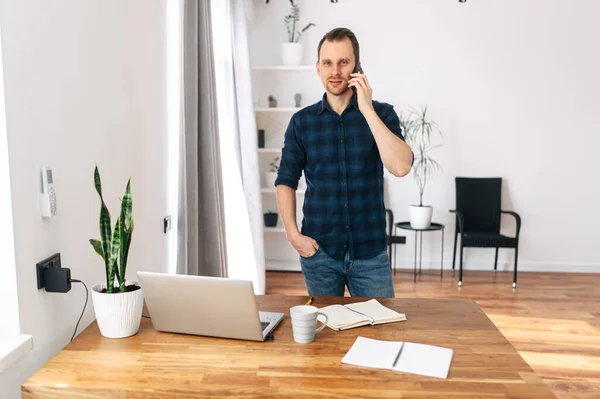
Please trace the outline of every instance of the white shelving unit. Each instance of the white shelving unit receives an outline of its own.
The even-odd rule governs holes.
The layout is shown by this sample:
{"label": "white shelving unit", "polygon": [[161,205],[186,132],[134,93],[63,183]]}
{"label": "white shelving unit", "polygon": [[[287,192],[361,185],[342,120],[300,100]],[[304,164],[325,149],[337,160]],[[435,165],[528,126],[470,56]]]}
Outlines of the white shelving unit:
{"label": "white shelving unit", "polygon": [[302,108],[288,107],[277,107],[271,108],[265,107],[261,107],[259,108],[255,108],[256,113],[257,112],[284,112],[293,113],[300,110]]}
{"label": "white shelving unit", "polygon": [[285,228],[283,227],[264,227],[264,232],[271,233],[285,233]]}
{"label": "white shelving unit", "polygon": [[[276,189],[274,188],[262,188],[261,191],[264,194],[276,194]],[[304,194],[306,190],[302,189],[298,189],[296,192],[296,195],[304,195]]]}
{"label": "white shelving unit", "polygon": [[[254,109],[257,117],[257,129],[265,129],[265,148],[259,148],[258,152],[261,180],[261,193],[264,213],[269,210],[277,213],[276,192],[275,187],[266,187],[262,177],[275,157],[281,157],[285,129],[293,113],[299,111],[302,107],[281,106],[272,108],[264,106],[267,102],[256,100]],[[315,65],[286,66],[282,65],[258,65],[252,67],[254,91],[258,97],[264,99],[275,90],[274,96],[283,98],[283,105],[293,104],[293,101],[284,102],[286,98],[292,100],[295,92],[301,91],[303,97],[312,98],[312,93],[306,94],[299,85],[303,86],[309,75],[303,72],[315,72]],[[301,271],[297,253],[287,240],[281,217],[279,215],[277,227],[263,227],[265,248],[266,270]],[[297,205],[296,213],[299,227],[302,219],[302,208],[305,191],[302,187],[296,191]],[[299,72],[303,74],[295,75]]]}
{"label": "white shelving unit", "polygon": [[315,71],[315,65],[303,65],[297,66],[275,65],[259,65],[257,66],[253,66],[251,70],[258,71]]}
{"label": "white shelving unit", "polygon": [[258,150],[259,154],[263,153],[274,154],[279,154],[281,153],[281,149],[275,148],[259,148]]}

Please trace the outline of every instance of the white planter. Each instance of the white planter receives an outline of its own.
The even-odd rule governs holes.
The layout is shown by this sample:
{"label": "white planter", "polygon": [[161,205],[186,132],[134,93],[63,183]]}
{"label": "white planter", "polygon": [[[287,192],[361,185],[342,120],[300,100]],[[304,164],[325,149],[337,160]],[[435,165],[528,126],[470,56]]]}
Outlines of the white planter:
{"label": "white planter", "polygon": [[[100,291],[106,286],[98,284],[92,288],[92,300],[97,322],[101,333],[104,337],[111,338],[122,338],[132,336],[138,332],[141,320],[144,300],[143,290],[141,288],[131,292],[107,294]],[[127,281],[127,285],[134,284],[140,286],[136,281]]]}
{"label": "white planter", "polygon": [[421,206],[411,205],[409,211],[409,218],[412,229],[420,229],[418,230],[426,229],[430,226],[432,217],[433,208],[430,206]]}
{"label": "white planter", "polygon": [[302,61],[303,47],[301,43],[295,43],[285,42],[281,44],[281,53],[282,61],[283,65],[293,66],[300,65]]}
{"label": "white planter", "polygon": [[271,189],[275,188],[274,185],[275,181],[277,177],[277,172],[265,172],[265,187],[269,189]]}

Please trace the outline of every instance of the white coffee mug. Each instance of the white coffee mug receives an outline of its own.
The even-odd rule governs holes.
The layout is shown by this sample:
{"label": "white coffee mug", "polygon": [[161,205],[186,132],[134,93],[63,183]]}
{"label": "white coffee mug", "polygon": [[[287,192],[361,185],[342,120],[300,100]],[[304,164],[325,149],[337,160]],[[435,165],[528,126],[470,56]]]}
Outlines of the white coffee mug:
{"label": "white coffee mug", "polygon": [[[300,305],[290,308],[290,313],[294,339],[298,343],[308,343],[313,342],[315,334],[321,331],[328,324],[328,316],[321,312],[319,312],[317,307],[309,305]],[[317,315],[321,315],[325,317],[325,321],[322,326],[316,329]]]}

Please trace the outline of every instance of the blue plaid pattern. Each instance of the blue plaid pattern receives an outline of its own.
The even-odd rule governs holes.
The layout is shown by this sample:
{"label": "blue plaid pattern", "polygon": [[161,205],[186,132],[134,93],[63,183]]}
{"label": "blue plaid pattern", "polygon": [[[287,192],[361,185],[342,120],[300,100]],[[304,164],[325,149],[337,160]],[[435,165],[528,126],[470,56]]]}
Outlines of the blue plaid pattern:
{"label": "blue plaid pattern", "polygon": [[[383,166],[376,143],[366,120],[358,108],[356,94],[352,98],[351,102],[340,116],[326,102],[326,92],[321,101],[304,108],[293,115],[286,131],[280,164],[275,186],[282,184],[296,189],[303,170],[307,186],[303,208],[302,234],[313,238],[332,259],[343,260],[346,245],[351,259],[369,259],[381,253],[387,245],[385,211],[383,199]],[[390,104],[373,101],[374,108],[379,117],[394,134],[403,139],[398,116]]]}

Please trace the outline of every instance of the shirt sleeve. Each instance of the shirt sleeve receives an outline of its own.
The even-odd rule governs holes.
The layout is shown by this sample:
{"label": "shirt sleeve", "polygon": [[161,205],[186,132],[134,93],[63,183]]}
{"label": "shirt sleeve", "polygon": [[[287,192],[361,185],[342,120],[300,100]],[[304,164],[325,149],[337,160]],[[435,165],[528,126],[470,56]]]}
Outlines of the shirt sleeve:
{"label": "shirt sleeve", "polygon": [[306,152],[298,138],[295,121],[295,117],[292,117],[285,133],[284,140],[284,145],[282,149],[282,155],[278,172],[274,185],[276,186],[282,184],[297,190],[298,182],[304,169],[306,162]]}
{"label": "shirt sleeve", "polygon": [[[383,119],[384,124],[386,125],[389,130],[404,141],[405,141],[400,124],[400,120],[397,114],[391,105],[387,114]],[[412,152],[412,158],[411,167],[414,163],[414,152]]]}
{"label": "shirt sleeve", "polygon": [[400,125],[400,120],[398,116],[393,107],[394,106],[389,106],[388,110],[383,119],[383,121],[390,131],[403,140],[404,139]]}

